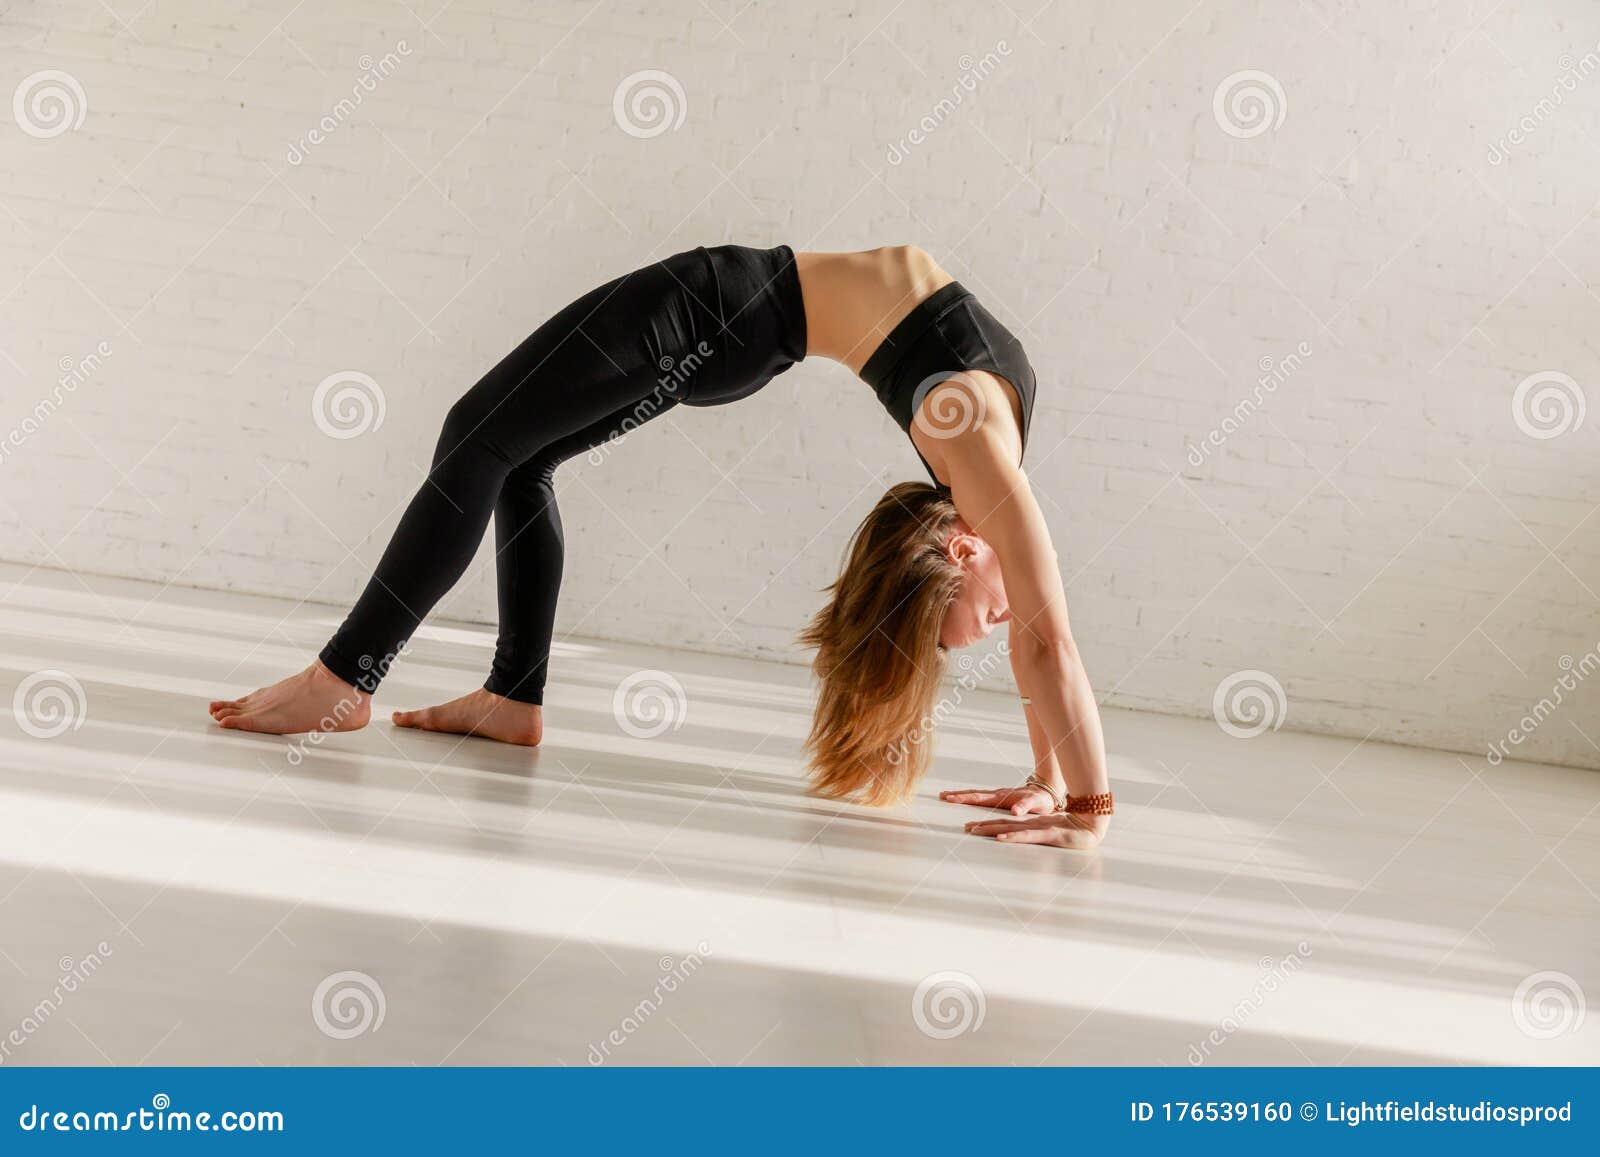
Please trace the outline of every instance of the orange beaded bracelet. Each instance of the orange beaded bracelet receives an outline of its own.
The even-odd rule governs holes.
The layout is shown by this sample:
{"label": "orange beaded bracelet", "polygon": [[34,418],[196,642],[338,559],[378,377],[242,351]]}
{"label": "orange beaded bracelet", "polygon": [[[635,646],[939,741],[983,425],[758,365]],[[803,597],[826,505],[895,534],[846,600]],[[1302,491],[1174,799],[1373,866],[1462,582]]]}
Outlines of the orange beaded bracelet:
{"label": "orange beaded bracelet", "polygon": [[1065,807],[1061,809],[1068,813],[1104,815],[1114,814],[1113,793],[1107,792],[1076,796],[1069,795]]}

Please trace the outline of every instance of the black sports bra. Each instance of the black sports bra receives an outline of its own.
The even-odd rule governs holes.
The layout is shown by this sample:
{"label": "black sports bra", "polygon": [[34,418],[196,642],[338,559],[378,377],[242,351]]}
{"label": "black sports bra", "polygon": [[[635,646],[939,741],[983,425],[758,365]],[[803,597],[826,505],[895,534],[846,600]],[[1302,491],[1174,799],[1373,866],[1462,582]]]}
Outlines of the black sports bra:
{"label": "black sports bra", "polygon": [[[987,371],[1007,380],[1017,392],[1022,416],[1021,442],[1026,446],[1036,390],[1036,377],[1019,341],[958,282],[950,282],[919,303],[900,321],[864,365],[859,376],[874,388],[880,401],[909,437],[913,418],[928,392],[958,371]],[[937,487],[949,489],[939,482],[919,449],[915,451]]]}

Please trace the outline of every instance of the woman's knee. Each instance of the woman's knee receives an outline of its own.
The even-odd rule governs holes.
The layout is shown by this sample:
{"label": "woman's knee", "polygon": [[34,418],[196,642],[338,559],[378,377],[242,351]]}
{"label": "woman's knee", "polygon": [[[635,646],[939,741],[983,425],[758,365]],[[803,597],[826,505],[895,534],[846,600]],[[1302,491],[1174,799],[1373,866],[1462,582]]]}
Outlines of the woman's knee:
{"label": "woman's knee", "polygon": [[503,458],[487,441],[490,426],[489,417],[469,394],[458,400],[447,411],[436,446],[435,463],[442,461],[445,457],[463,450],[480,450]]}

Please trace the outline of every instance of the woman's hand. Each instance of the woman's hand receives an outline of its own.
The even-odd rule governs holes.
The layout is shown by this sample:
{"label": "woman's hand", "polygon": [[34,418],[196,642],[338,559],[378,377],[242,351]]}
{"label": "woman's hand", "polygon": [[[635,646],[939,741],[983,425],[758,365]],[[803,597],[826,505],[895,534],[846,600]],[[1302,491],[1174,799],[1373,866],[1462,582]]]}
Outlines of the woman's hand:
{"label": "woman's hand", "polygon": [[1058,813],[1024,819],[976,820],[965,825],[970,834],[992,838],[1002,842],[1041,844],[1075,850],[1089,850],[1098,844],[1108,826],[1108,817],[1078,814]]}
{"label": "woman's hand", "polygon": [[940,798],[947,802],[1006,810],[1018,817],[1033,815],[1046,816],[1056,811],[1056,802],[1046,791],[1035,787],[1023,786],[1019,787],[987,790],[971,789],[940,792]]}

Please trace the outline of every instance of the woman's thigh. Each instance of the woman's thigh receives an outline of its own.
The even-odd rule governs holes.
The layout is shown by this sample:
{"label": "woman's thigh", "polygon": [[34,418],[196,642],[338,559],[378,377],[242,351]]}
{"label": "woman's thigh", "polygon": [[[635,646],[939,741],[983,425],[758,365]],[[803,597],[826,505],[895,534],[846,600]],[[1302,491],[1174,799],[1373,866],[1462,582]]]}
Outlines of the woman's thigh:
{"label": "woman's thigh", "polygon": [[544,323],[490,371],[456,404],[451,418],[511,464],[527,462],[554,443],[563,442],[582,431],[592,438],[596,424],[643,407],[647,414],[655,412],[662,393],[662,365],[692,348],[702,326],[694,279],[702,275],[696,264],[680,255],[616,279],[583,295]]}

